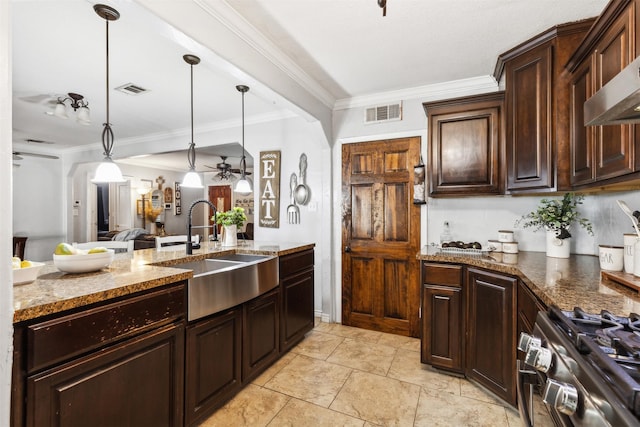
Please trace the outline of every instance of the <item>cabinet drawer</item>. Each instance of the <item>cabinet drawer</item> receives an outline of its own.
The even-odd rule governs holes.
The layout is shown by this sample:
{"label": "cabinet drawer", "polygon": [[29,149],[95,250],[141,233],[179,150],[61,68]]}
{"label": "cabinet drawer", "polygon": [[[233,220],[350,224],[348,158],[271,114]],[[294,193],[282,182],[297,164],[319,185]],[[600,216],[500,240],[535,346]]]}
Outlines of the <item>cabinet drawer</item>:
{"label": "cabinet drawer", "polygon": [[113,303],[28,326],[27,331],[27,371],[31,373],[95,349],[173,321],[184,315],[185,308],[184,303],[185,296],[184,285],[181,285],[130,298]]}
{"label": "cabinet drawer", "polygon": [[280,279],[306,269],[313,268],[314,264],[314,249],[283,256],[279,258],[279,273]]}
{"label": "cabinet drawer", "polygon": [[458,265],[439,264],[431,263],[423,263],[422,270],[422,283],[425,283],[460,287],[462,284],[462,266]]}

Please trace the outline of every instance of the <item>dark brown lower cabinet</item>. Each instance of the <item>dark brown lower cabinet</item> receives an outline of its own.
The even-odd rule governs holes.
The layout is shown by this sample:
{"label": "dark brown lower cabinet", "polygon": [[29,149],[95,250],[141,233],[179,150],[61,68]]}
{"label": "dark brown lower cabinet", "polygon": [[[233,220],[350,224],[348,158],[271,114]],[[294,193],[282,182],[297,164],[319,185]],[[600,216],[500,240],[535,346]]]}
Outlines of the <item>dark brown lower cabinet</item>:
{"label": "dark brown lower cabinet", "polygon": [[280,352],[286,352],[305,337],[303,336],[314,327],[314,250],[308,250],[301,252],[280,257],[279,263],[280,283],[282,303],[282,310],[280,334]]}
{"label": "dark brown lower cabinet", "polygon": [[422,291],[422,323],[424,332],[421,343],[421,362],[436,367],[458,372],[463,372],[464,368],[463,361],[463,319],[462,288],[436,285],[430,285],[424,284]]}
{"label": "dark brown lower cabinet", "polygon": [[261,373],[279,357],[279,324],[280,316],[279,289],[277,288],[249,302],[244,304],[242,358],[242,380],[246,383]]}
{"label": "dark brown lower cabinet", "polygon": [[14,325],[14,360],[12,382],[12,425],[33,427],[52,426],[70,427],[81,426],[132,426],[136,425],[177,426],[183,424],[184,392],[184,282],[122,298],[114,301]]}
{"label": "dark brown lower cabinet", "polygon": [[466,277],[467,331],[466,350],[466,376],[478,382],[506,401],[514,405],[516,401],[516,361],[515,314],[517,290],[517,278],[475,268],[468,267]]}
{"label": "dark brown lower cabinet", "polygon": [[27,378],[27,426],[39,427],[44,426],[94,426],[98,427],[121,426],[140,426],[147,425],[171,427],[182,424],[183,360],[184,330],[182,324],[173,324],[130,340],[124,343]]}
{"label": "dark brown lower cabinet", "polygon": [[188,326],[186,334],[185,393],[185,425],[189,426],[201,420],[210,414],[238,391],[241,385],[242,308],[235,308]]}

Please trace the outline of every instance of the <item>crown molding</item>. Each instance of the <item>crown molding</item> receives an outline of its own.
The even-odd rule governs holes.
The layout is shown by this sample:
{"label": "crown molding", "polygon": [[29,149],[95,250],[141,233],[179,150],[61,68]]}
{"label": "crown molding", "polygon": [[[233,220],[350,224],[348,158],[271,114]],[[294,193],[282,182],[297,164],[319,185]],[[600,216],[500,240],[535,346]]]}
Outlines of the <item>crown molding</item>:
{"label": "crown molding", "polygon": [[334,111],[353,108],[366,107],[405,100],[418,98],[424,101],[436,100],[456,97],[499,90],[497,81],[490,75],[470,78],[410,88],[342,99],[335,102]]}
{"label": "crown molding", "polygon": [[253,26],[225,1],[213,0],[194,0],[194,2],[252,48],[316,98],[329,109],[333,108],[335,97],[313,79],[288,56]]}

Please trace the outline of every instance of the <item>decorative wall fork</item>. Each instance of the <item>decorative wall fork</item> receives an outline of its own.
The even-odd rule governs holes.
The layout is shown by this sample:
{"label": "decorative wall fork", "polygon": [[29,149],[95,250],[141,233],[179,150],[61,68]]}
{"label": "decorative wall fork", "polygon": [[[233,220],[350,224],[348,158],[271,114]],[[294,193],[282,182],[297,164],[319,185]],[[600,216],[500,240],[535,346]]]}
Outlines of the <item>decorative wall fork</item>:
{"label": "decorative wall fork", "polygon": [[295,173],[292,173],[290,180],[290,194],[291,204],[287,208],[288,223],[293,224],[298,224],[300,217],[300,212],[298,207],[295,202],[295,190],[297,186],[297,178]]}

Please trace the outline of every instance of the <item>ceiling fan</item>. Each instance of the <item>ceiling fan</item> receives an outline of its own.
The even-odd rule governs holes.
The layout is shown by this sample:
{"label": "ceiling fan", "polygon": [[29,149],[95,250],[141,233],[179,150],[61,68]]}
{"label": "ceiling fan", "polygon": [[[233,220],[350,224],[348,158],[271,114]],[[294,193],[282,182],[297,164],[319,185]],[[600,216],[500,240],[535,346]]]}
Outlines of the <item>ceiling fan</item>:
{"label": "ceiling fan", "polygon": [[12,151],[13,156],[13,160],[15,161],[19,160],[23,160],[22,156],[26,156],[37,157],[48,159],[59,159],[59,157],[58,156],[43,154],[24,152]]}
{"label": "ceiling fan", "polygon": [[[215,167],[206,165],[203,166],[212,169],[219,171],[213,178],[215,180],[222,181],[227,180],[231,181],[237,179],[236,174],[242,173],[239,168],[232,168],[232,165],[226,162],[227,156],[220,156],[222,163],[217,163]],[[245,175],[250,175],[252,172],[246,172]]]}

